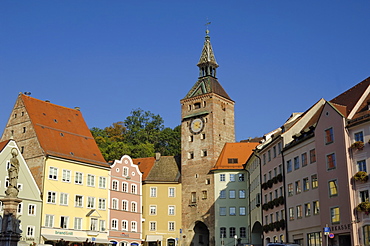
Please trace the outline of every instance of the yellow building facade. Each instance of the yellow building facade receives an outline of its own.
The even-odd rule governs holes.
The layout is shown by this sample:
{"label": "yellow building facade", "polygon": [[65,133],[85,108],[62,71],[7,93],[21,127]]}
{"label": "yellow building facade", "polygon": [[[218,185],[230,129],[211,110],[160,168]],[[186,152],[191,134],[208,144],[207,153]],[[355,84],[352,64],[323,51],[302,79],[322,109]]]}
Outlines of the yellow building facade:
{"label": "yellow building facade", "polygon": [[46,242],[63,239],[63,240],[77,243],[84,242],[87,240],[99,244],[104,243],[108,243],[107,237],[108,210],[108,186],[109,182],[108,177],[109,169],[77,162],[70,161],[57,158],[48,158],[45,162],[45,173],[44,177],[42,225],[41,233]]}

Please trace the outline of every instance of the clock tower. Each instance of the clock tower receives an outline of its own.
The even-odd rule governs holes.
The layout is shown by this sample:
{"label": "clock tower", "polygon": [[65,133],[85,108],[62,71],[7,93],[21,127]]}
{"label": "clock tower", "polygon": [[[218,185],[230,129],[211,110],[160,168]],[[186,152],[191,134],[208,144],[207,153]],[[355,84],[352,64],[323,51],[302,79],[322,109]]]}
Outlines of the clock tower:
{"label": "clock tower", "polygon": [[213,175],[210,171],[215,164],[220,154],[225,143],[230,142],[235,142],[234,119],[234,103],[220,84],[216,76],[216,71],[218,67],[210,41],[209,31],[207,29],[205,39],[200,59],[197,65],[199,68],[199,76],[198,80],[184,98],[180,101],[181,105],[182,122],[181,129],[181,138],[182,150],[181,157],[182,169],[181,173],[182,179],[182,229],[181,244],[185,246],[201,246],[215,246],[215,211],[214,204],[218,194],[214,194],[214,180]]}

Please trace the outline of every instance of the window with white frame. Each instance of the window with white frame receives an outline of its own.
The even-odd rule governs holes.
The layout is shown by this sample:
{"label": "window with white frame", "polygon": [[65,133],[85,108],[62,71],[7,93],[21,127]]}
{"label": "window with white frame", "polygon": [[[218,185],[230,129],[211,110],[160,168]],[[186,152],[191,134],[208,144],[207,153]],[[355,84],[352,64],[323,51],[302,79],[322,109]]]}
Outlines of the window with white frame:
{"label": "window with white frame", "polygon": [[354,133],[354,137],[355,141],[359,141],[364,142],[364,139],[363,132],[362,131]]}
{"label": "window with white frame", "polygon": [[118,199],[117,198],[113,198],[112,201],[112,209],[118,209]]}
{"label": "window with white frame", "polygon": [[49,174],[48,178],[52,180],[57,180],[57,177],[58,173],[57,175],[58,171],[58,168],[54,167],[49,167]]}
{"label": "window with white frame", "polygon": [[226,207],[220,207],[219,212],[220,216],[226,216]]}
{"label": "window with white frame", "polygon": [[95,185],[95,175],[89,174],[87,176],[87,186],[91,186],[94,187]]}
{"label": "window with white frame", "polygon": [[76,195],[75,198],[75,207],[82,207],[83,205],[83,196],[81,195]]}
{"label": "window with white frame", "polygon": [[71,172],[72,171],[63,169],[62,174],[62,181],[65,182],[71,182]]}
{"label": "window with white frame", "polygon": [[136,232],[137,230],[137,222],[136,221],[132,221],[131,224],[131,230],[132,232]]}
{"label": "window with white frame", "polygon": [[69,228],[68,227],[68,221],[69,217],[67,216],[61,216],[60,219],[60,228],[65,229]]}
{"label": "window with white frame", "polygon": [[122,230],[124,231],[128,231],[128,221],[126,220],[122,220]]}
{"label": "window with white frame", "polygon": [[131,193],[133,194],[137,194],[137,185],[136,184],[132,184],[131,187]]}
{"label": "window with white frame", "polygon": [[175,215],[175,206],[171,205],[169,205],[168,208],[168,215]]}
{"label": "window with white frame", "polygon": [[220,181],[222,182],[226,181],[225,174],[220,174]]}
{"label": "window with white frame", "polygon": [[156,222],[152,221],[150,223],[150,231],[156,231]]}
{"label": "window with white frame", "polygon": [[33,216],[37,215],[36,214],[36,205],[34,204],[29,204],[28,207],[28,215]]}
{"label": "window with white frame", "polygon": [[68,194],[66,193],[60,193],[60,205],[62,205],[67,206],[68,204]]}
{"label": "window with white frame", "polygon": [[124,167],[123,170],[123,176],[125,176],[125,177],[129,175],[129,171],[128,167]]}
{"label": "window with white frame", "polygon": [[76,217],[74,219],[74,229],[77,230],[81,230],[82,228],[82,218]]}
{"label": "window with white frame", "polygon": [[46,214],[45,221],[45,227],[53,227],[54,221],[54,215],[52,215]]}
{"label": "window with white frame", "polygon": [[124,211],[128,211],[128,201],[127,200],[123,200],[122,203],[122,210]]}
{"label": "window with white frame", "polygon": [[150,197],[156,197],[157,195],[157,188],[155,187],[150,187]]}
{"label": "window with white frame", "polygon": [[117,191],[118,189],[118,181],[114,180],[112,182],[112,190],[113,190]]}
{"label": "window with white frame", "polygon": [[128,183],[124,182],[122,184],[122,192],[126,192],[127,194],[128,190]]}
{"label": "window with white frame", "polygon": [[131,212],[137,212],[137,203],[135,202],[131,202]]}
{"label": "window with white frame", "polygon": [[87,208],[95,208],[95,197],[88,197],[87,206]]}
{"label": "window with white frame", "polygon": [[90,230],[93,231],[98,231],[98,219],[96,218],[90,218]]}
{"label": "window with white frame", "polygon": [[175,222],[168,222],[168,230],[171,231],[175,231]]}
{"label": "window with white frame", "polygon": [[75,172],[75,184],[77,184],[82,185],[83,183],[83,174],[80,172]]}
{"label": "window with white frame", "polygon": [[106,229],[106,223],[105,222],[107,221],[103,220],[99,220],[99,231],[105,231]]}
{"label": "window with white frame", "polygon": [[107,209],[106,208],[106,199],[102,198],[99,198],[98,203],[98,209],[103,210]]}
{"label": "window with white frame", "polygon": [[56,202],[56,192],[50,191],[48,191],[47,196],[47,203],[55,204]]}
{"label": "window with white frame", "polygon": [[358,171],[362,171],[367,172],[366,160],[359,160],[361,161],[357,161],[357,169]]}
{"label": "window with white frame", "polygon": [[157,208],[158,207],[154,205],[150,205],[149,211],[150,209],[150,215],[156,215]]}
{"label": "window with white frame", "polygon": [[114,230],[118,230],[118,220],[116,219],[112,219],[111,222],[111,229]]}
{"label": "window with white frame", "polygon": [[171,187],[169,188],[168,189],[168,197],[175,197],[175,188]]}
{"label": "window with white frame", "polygon": [[29,238],[34,238],[35,234],[35,226],[33,226],[27,225],[26,232],[26,236]]}
{"label": "window with white frame", "polygon": [[106,188],[106,177],[99,177],[99,188],[104,189]]}

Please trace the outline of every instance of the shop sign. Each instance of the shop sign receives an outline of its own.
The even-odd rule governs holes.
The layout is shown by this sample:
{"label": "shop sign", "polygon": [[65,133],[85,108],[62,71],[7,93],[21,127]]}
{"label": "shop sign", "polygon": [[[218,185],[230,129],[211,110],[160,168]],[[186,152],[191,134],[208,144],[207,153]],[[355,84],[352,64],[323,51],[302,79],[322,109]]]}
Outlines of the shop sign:
{"label": "shop sign", "polygon": [[60,235],[73,235],[73,232],[59,231],[55,231],[55,234]]}
{"label": "shop sign", "polygon": [[351,224],[345,224],[343,225],[331,226],[331,230],[329,231],[337,231],[346,230],[350,230],[351,228]]}

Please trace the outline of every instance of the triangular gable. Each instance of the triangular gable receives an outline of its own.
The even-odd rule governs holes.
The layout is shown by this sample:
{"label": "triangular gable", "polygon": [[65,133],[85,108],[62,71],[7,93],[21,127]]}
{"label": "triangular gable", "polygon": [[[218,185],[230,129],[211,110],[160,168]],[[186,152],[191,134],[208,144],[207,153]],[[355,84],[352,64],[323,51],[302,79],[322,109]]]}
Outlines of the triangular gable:
{"label": "triangular gable", "polygon": [[86,215],[86,217],[97,218],[101,218],[101,216],[96,209],[93,209],[89,211]]}

